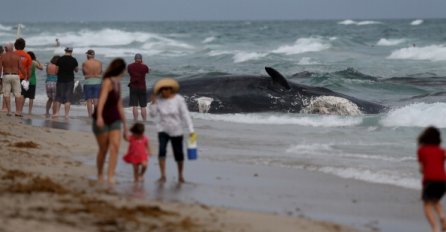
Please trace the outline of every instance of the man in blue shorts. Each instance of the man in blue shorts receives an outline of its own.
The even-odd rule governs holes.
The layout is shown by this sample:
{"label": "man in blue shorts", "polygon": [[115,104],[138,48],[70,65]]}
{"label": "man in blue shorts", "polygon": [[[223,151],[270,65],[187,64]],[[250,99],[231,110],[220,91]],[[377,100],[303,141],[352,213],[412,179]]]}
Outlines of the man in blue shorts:
{"label": "man in blue shorts", "polygon": [[130,81],[129,85],[130,91],[130,100],[129,105],[133,107],[133,112],[134,120],[138,120],[138,111],[137,106],[139,105],[141,109],[141,114],[143,121],[147,121],[147,109],[146,111],[148,97],[147,94],[147,90],[145,78],[149,71],[149,67],[143,63],[142,56],[141,54],[136,54],[134,58],[135,62],[128,65],[127,69],[130,76]]}
{"label": "man in blue shorts", "polygon": [[93,106],[95,107],[97,106],[102,80],[101,76],[102,72],[102,64],[99,60],[95,59],[95,51],[90,49],[86,52],[87,60],[83,63],[82,68],[85,79],[84,86],[84,96],[87,103],[87,109],[89,117],[91,117],[93,110]]}
{"label": "man in blue shorts", "polygon": [[73,94],[74,86],[74,72],[78,72],[78,63],[76,59],[72,56],[73,48],[67,47],[65,50],[65,55],[59,58],[56,64],[58,68],[56,87],[56,95],[54,107],[54,113],[53,117],[58,118],[61,104],[64,104],[65,114],[65,119],[68,119]]}

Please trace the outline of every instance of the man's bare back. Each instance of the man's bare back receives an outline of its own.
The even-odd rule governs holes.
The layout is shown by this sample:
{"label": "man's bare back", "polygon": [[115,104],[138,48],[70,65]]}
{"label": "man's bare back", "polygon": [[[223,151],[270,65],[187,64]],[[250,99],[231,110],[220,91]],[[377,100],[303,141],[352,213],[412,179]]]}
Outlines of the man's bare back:
{"label": "man's bare back", "polygon": [[93,77],[100,77],[102,73],[102,63],[99,61],[93,58],[91,59],[89,59],[83,63],[83,73],[86,79]]}
{"label": "man's bare back", "polygon": [[20,56],[19,56],[12,52],[7,52],[3,54],[2,55],[2,61],[3,73],[6,74],[18,74],[19,72],[19,70],[23,70],[21,63]]}

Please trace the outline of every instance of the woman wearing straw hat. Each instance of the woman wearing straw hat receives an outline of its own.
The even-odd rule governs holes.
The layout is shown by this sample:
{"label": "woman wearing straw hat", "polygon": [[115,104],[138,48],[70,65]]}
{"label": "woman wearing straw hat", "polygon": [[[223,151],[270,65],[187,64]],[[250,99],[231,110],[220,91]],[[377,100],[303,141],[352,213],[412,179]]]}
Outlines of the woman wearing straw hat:
{"label": "woman wearing straw hat", "polygon": [[170,139],[178,169],[178,181],[184,184],[183,169],[184,156],[183,149],[183,124],[185,123],[189,130],[191,136],[194,132],[192,121],[185,100],[181,95],[177,94],[179,90],[179,85],[176,80],[169,78],[165,78],[160,80],[155,84],[152,99],[152,103],[149,107],[149,110],[151,117],[158,117],[159,119],[156,124],[158,132],[159,146],[159,158],[160,172],[161,176],[159,180],[161,182],[165,182],[166,180],[165,166],[166,152],[167,145]]}

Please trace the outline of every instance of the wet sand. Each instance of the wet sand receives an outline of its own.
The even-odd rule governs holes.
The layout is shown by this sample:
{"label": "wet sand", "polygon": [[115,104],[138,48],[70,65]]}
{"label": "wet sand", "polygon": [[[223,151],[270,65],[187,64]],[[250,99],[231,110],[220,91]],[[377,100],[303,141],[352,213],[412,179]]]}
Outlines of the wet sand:
{"label": "wet sand", "polygon": [[[0,205],[2,209],[0,216],[1,231],[153,231],[356,231],[348,227],[323,221],[317,221],[294,215],[264,213],[262,209],[251,209],[242,205],[235,207],[229,203],[230,199],[225,200],[224,194],[214,194],[219,192],[211,190],[218,187],[226,189],[226,185],[213,180],[199,179],[199,176],[214,179],[206,170],[198,170],[200,166],[192,168],[196,165],[203,165],[212,169],[213,164],[202,161],[188,164],[188,170],[196,170],[197,175],[187,172],[193,183],[178,186],[170,179],[163,188],[154,183],[156,161],[152,163],[144,186],[136,186],[126,180],[126,172],[119,173],[120,183],[115,186],[100,185],[94,180],[95,167],[87,163],[93,161],[97,147],[92,134],[88,132],[54,129],[43,126],[33,126],[25,125],[27,119],[19,119],[0,113]],[[199,195],[192,192],[209,187],[208,185],[213,185],[209,192]],[[241,179],[229,185],[235,189],[245,180]],[[148,194],[144,193],[139,195],[141,189],[149,188]],[[208,198],[208,202],[191,198],[192,195],[200,199]],[[122,169],[131,170],[128,166],[121,165],[118,170]],[[34,122],[41,120],[41,116],[36,116]],[[151,189],[158,193],[157,197],[151,193]],[[244,194],[237,189],[238,194]]]}
{"label": "wet sand", "polygon": [[[226,157],[225,149],[221,143],[216,142],[221,135],[214,135],[208,121],[194,120],[201,133],[201,141],[208,142],[200,146],[200,160],[187,162],[185,173],[188,183],[179,186],[176,181],[176,168],[172,159],[168,159],[168,182],[163,185],[156,184],[156,180],[159,176],[156,157],[150,160],[149,168],[144,185],[135,185],[132,181],[131,167],[123,162],[118,163],[117,173],[118,185],[114,190],[129,199],[137,199],[168,203],[177,202],[195,205],[203,205],[227,208],[302,218],[301,217],[330,221],[351,226],[362,231],[424,231],[429,228],[423,216],[419,196],[419,191],[383,184],[377,184],[343,178],[308,170],[288,168],[271,167],[226,161],[214,157]],[[96,148],[91,139],[88,120],[84,118],[70,119],[69,124],[62,121],[48,121],[38,117],[33,117],[22,122],[39,126],[53,126],[75,131],[66,132],[70,136],[83,132],[90,140],[81,143],[93,146],[89,151],[94,153]],[[77,161],[88,164],[91,172],[85,172],[83,176],[94,180],[94,155],[76,149],[77,154],[83,154],[75,157]],[[156,151],[157,143],[155,133],[152,129],[154,123],[148,122],[152,151]],[[122,142],[121,155],[125,152],[127,144]]]}

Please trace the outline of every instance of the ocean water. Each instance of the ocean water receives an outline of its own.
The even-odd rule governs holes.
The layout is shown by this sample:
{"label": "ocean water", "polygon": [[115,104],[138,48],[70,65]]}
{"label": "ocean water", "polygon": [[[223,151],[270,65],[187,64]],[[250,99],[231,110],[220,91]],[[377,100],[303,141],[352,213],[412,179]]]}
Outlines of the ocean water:
{"label": "ocean water", "polygon": [[[266,75],[263,67],[271,66],[283,73],[289,81],[328,88],[332,90],[388,106],[389,110],[378,115],[336,116],[267,113],[257,114],[228,114],[218,115],[194,113],[193,117],[202,135],[224,140],[214,145],[222,149],[208,148],[206,142],[213,143],[211,139],[201,138],[201,157],[207,159],[305,169],[351,178],[412,188],[420,188],[420,178],[416,158],[416,138],[425,126],[434,125],[446,132],[446,36],[446,19],[382,20],[355,21],[346,19],[327,21],[257,21],[191,22],[41,23],[26,23],[21,33],[27,42],[27,49],[35,52],[41,62],[47,63],[54,54],[62,54],[64,46],[74,46],[74,56],[81,62],[85,60],[85,50],[94,49],[98,58],[106,64],[115,57],[122,57],[131,63],[134,53],[143,53],[144,61],[153,69],[148,80],[149,86],[159,78],[167,76],[183,79],[196,75],[213,75],[221,73]],[[0,42],[4,43],[15,39],[16,31],[14,24],[0,24]],[[36,104],[43,106],[46,99],[43,82],[45,75],[39,71]],[[127,94],[126,83],[129,77],[124,77],[123,94]],[[56,37],[60,40],[62,47],[54,47]],[[75,106],[79,116],[84,108]],[[78,73],[76,78],[82,82],[82,76]]]}

